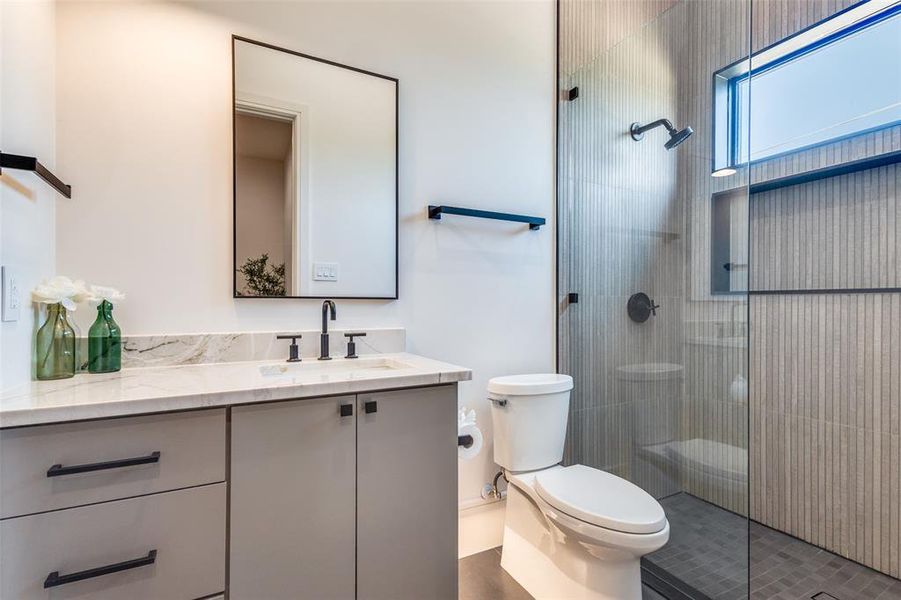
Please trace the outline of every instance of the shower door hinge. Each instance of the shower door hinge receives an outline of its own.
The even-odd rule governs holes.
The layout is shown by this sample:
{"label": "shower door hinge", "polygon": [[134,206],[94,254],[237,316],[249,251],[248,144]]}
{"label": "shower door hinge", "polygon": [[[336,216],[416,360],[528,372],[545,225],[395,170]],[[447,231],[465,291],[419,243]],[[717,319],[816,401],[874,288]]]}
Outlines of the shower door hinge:
{"label": "shower door hinge", "polygon": [[579,96],[579,87],[577,86],[570,89],[565,92],[565,99],[568,101],[572,101],[576,100]]}

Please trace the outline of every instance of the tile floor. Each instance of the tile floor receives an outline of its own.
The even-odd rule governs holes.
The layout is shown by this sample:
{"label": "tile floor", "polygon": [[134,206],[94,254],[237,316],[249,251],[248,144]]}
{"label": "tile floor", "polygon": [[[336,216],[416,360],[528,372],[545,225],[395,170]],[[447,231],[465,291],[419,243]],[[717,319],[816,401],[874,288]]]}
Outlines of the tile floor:
{"label": "tile floor", "polygon": [[[531,600],[532,596],[515,581],[500,565],[501,549],[495,548],[461,559],[459,565],[459,600]],[[644,588],[643,600],[667,600],[648,587]]]}
{"label": "tile floor", "polygon": [[664,548],[643,558],[643,564],[657,573],[663,572],[666,579],[674,578],[678,587],[694,597],[722,600],[740,600],[748,597],[748,523],[746,519],[685,493],[681,493],[659,500],[665,511],[671,528],[670,540]]}
{"label": "tile floor", "polygon": [[[681,493],[661,500],[671,526],[671,538],[667,546],[644,559],[653,566],[668,573],[697,593],[692,595],[720,600],[736,600],[748,598],[748,522],[743,518],[688,494]],[[751,600],[808,600],[821,593],[823,599],[850,600],[901,600],[901,581],[890,577],[790,536],[756,523],[750,523],[751,568],[750,573]]]}
{"label": "tile floor", "polygon": [[[671,539],[665,548],[646,558],[657,573],[663,571],[689,586],[678,586],[698,599],[733,600],[748,599],[747,581],[748,527],[745,519],[687,494],[680,494],[661,500],[671,525]],[[901,581],[885,575],[757,523],[751,523],[750,534],[752,563],[750,572],[751,600],[874,600],[901,600]],[[467,557],[460,561],[460,600],[528,600],[532,597],[500,567],[500,547]],[[646,587],[643,600],[666,600],[663,596]]]}

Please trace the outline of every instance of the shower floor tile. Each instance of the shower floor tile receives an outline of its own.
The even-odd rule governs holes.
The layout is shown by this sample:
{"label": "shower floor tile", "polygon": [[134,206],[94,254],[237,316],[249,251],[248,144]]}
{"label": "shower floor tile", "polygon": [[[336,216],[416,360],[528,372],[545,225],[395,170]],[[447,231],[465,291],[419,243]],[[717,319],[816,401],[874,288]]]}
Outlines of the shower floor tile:
{"label": "shower floor tile", "polygon": [[[748,523],[744,518],[688,494],[682,493],[661,500],[671,526],[671,537],[667,546],[645,558],[644,566],[653,572],[678,581],[694,597],[721,600],[748,598]],[[816,600],[901,600],[901,581],[890,577],[785,534],[756,523],[750,524],[751,571],[751,600],[808,600],[822,594]]]}

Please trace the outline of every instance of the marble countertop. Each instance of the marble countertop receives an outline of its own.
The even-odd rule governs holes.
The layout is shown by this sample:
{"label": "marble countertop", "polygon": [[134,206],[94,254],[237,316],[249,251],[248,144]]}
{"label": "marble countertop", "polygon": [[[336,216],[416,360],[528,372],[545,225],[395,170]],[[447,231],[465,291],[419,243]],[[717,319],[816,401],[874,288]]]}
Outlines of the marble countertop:
{"label": "marble countertop", "polygon": [[465,368],[407,353],[362,355],[359,359],[336,359],[329,361],[305,360],[296,364],[270,360],[125,369],[115,374],[79,374],[73,378],[54,381],[36,381],[0,392],[0,427],[13,427],[260,402],[441,384],[471,380],[471,371]]}

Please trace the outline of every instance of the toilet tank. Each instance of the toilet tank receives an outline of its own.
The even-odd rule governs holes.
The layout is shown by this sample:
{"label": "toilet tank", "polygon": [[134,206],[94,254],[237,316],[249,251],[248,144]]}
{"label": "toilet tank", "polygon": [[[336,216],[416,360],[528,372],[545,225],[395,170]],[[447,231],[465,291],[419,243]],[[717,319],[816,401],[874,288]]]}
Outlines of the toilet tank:
{"label": "toilet tank", "polygon": [[573,384],[571,376],[559,374],[530,374],[492,378],[488,384],[488,397],[490,401],[494,435],[494,461],[506,470],[516,472],[543,469],[562,462],[568,417],[569,400]]}

